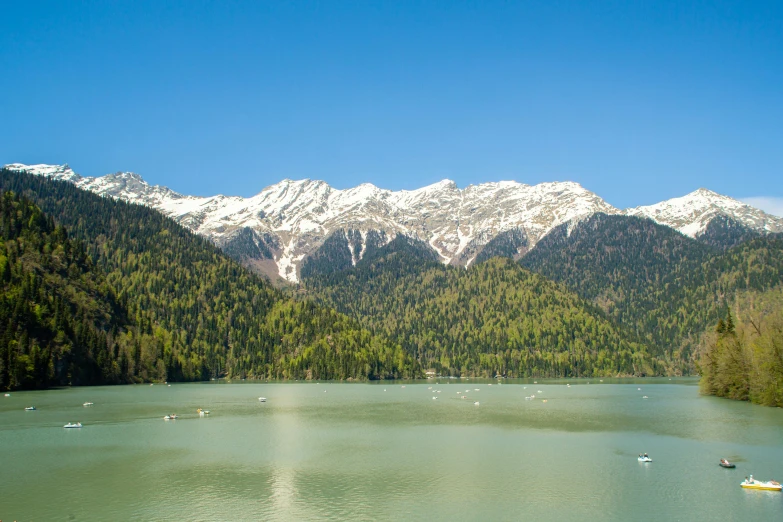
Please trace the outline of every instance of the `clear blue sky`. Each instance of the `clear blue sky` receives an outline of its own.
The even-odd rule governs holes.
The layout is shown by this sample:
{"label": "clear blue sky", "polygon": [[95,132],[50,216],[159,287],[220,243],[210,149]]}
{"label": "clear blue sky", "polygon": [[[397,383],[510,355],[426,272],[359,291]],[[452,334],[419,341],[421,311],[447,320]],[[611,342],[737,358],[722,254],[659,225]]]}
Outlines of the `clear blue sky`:
{"label": "clear blue sky", "polygon": [[0,51],[0,163],[67,163],[86,176],[125,170],[139,172],[149,181],[184,193],[250,195],[284,178],[314,178],[343,189],[366,181],[390,189],[413,189],[448,177],[460,186],[509,178],[530,184],[555,180],[575,180],[619,207],[653,203],[703,186],[734,197],[783,197],[783,1],[659,1],[355,2],[205,2],[5,2],[1,10]]}

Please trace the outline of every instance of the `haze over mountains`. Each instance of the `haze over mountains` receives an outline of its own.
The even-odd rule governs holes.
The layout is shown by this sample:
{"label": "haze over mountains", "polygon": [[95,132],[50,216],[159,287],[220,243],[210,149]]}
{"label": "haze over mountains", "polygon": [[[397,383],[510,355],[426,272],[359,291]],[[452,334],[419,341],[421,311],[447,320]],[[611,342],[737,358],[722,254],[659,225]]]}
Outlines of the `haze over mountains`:
{"label": "haze over mountains", "polygon": [[328,237],[339,231],[345,231],[339,238],[350,251],[351,263],[356,265],[370,246],[387,243],[401,234],[427,242],[445,264],[467,266],[486,257],[499,240],[504,240],[504,255],[521,256],[557,227],[565,225],[569,232],[576,224],[597,213],[645,217],[694,238],[707,240],[715,227],[730,228],[735,235],[783,232],[783,219],[728,197],[703,189],[653,205],[620,210],[610,205],[597,195],[572,182],[549,182],[531,186],[512,181],[478,184],[459,189],[454,182],[447,180],[412,191],[389,191],[367,184],[344,190],[334,189],[321,180],[285,180],[265,188],[250,198],[220,195],[209,197],[187,196],[157,185],[151,186],[137,174],[122,172],[96,178],[79,176],[69,166],[10,164],[6,168],[70,182],[83,189],[157,209],[198,234],[208,237],[227,252],[269,276],[297,283],[304,260],[318,251]]}

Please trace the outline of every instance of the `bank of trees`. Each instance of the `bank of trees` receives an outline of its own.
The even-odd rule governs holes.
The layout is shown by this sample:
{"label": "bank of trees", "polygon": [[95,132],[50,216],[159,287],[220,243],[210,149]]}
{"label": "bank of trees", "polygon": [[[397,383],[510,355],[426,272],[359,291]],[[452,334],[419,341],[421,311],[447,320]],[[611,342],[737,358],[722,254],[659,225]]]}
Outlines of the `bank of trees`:
{"label": "bank of trees", "polygon": [[127,316],[102,272],[95,266],[80,242],[71,240],[63,227],[57,225],[30,201],[9,192],[0,193],[0,389],[25,388],[67,384],[87,384],[119,381],[121,370],[112,351],[116,346],[114,338],[127,322]]}
{"label": "bank of trees", "polygon": [[745,400],[762,405],[783,407],[783,291],[777,289],[763,294],[753,293],[745,294],[738,299],[733,312],[728,309],[716,325],[714,331],[704,336],[699,356],[699,364],[702,376],[701,387],[703,393],[737,400]]}

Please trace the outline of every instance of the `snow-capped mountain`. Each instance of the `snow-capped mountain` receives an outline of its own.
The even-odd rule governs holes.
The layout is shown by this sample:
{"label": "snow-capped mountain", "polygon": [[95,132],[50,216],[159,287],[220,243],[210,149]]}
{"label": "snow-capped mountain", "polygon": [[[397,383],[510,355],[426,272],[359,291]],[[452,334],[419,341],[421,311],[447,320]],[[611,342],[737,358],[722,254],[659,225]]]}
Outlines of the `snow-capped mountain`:
{"label": "snow-capped mountain", "polygon": [[692,193],[655,204],[627,209],[625,213],[629,215],[647,217],[661,224],[669,226],[690,237],[697,237],[702,234],[713,219],[719,216],[727,216],[734,219],[749,229],[766,233],[779,232],[783,231],[783,219],[771,215],[751,206],[731,198],[706,189],[700,188]]}
{"label": "snow-capped mountain", "polygon": [[523,234],[529,248],[559,224],[575,222],[596,213],[643,215],[691,236],[697,236],[713,217],[726,214],[749,228],[766,232],[783,231],[783,220],[727,197],[703,190],[651,206],[619,211],[595,194],[572,182],[550,182],[532,186],[510,181],[472,185],[460,190],[454,182],[447,180],[413,191],[389,191],[367,184],[340,191],[319,180],[284,180],[248,198],[226,196],[198,197],[182,195],[165,187],[148,185],[137,173],[118,173],[96,178],[79,176],[67,166],[10,164],[6,168],[68,181],[86,190],[155,208],[197,233],[210,238],[227,251],[266,272],[294,282],[298,280],[298,270],[304,258],[318,249],[329,235],[338,230],[356,230],[363,239],[368,231],[379,231],[387,242],[401,233],[425,241],[437,252],[444,263],[467,265],[474,261],[485,244],[500,233],[513,230]]}

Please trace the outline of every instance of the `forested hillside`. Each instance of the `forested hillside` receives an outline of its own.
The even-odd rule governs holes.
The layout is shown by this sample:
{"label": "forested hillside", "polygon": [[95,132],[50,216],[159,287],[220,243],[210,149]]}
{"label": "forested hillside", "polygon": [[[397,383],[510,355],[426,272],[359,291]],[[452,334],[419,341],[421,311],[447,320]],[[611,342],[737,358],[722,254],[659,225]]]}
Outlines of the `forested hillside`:
{"label": "forested hillside", "polygon": [[227,257],[208,241],[191,233],[154,210],[85,192],[69,184],[0,169],[0,190],[11,190],[28,197],[84,244],[87,253],[105,273],[107,283],[116,295],[120,307],[126,311],[132,326],[118,336],[117,343],[128,348],[128,369],[123,377],[144,380],[191,380],[223,375],[286,378],[367,378],[408,377],[420,374],[417,364],[398,347],[362,331],[357,322],[327,309],[286,299],[259,277],[252,274]]}
{"label": "forested hillside", "polygon": [[[331,236],[317,256],[303,264],[304,283],[290,299],[222,253],[217,247],[153,210],[82,191],[70,184],[0,169],[0,189],[23,196],[5,195],[0,273],[4,287],[0,312],[0,386],[7,388],[162,380],[196,380],[219,376],[273,378],[368,379],[421,376],[422,367],[453,375],[566,376],[648,375],[691,373],[694,369],[692,351],[705,329],[716,323],[739,292],[764,292],[778,287],[783,279],[783,239],[778,235],[758,237],[729,221],[714,224],[709,241],[696,241],[644,218],[597,214],[575,225],[555,229],[518,263],[498,257],[463,268],[444,266],[428,244],[400,235],[384,246],[385,238],[352,231]],[[527,247],[523,231],[515,232],[489,250],[518,255]]]}
{"label": "forested hillside", "polygon": [[521,262],[525,266],[566,286],[602,308],[618,323],[628,326],[646,343],[679,352],[678,358],[684,358],[695,346],[702,331],[710,324],[714,324],[737,291],[748,289],[763,290],[779,285],[783,279],[783,241],[776,235],[759,237],[724,251],[713,248],[646,219],[598,214],[579,224],[568,235],[564,227],[542,240]]}
{"label": "forested hillside", "polygon": [[667,360],[662,352],[652,353],[644,345],[631,341],[597,309],[562,287],[503,258],[496,258],[468,269],[444,266],[428,258],[425,245],[399,236],[394,242],[349,270],[304,280],[307,294],[356,318],[369,329],[398,343],[426,367],[451,375],[566,376],[646,375],[681,372],[686,368],[684,362]]}
{"label": "forested hillside", "polygon": [[738,400],[746,400],[763,405],[783,407],[783,288],[766,292],[742,292],[732,305],[718,321],[713,330],[704,336],[699,356],[699,363],[702,376],[701,388],[704,393]]}
{"label": "forested hillside", "polygon": [[346,230],[338,230],[329,236],[319,248],[302,262],[300,276],[305,278],[317,275],[327,274],[351,268],[356,260],[360,260],[365,256],[371,255],[387,241],[384,233],[372,230],[365,233],[367,237],[363,238],[361,232],[357,230],[350,229]]}
{"label": "forested hillside", "polygon": [[114,293],[101,270],[96,268],[80,243],[69,239],[66,231],[44,215],[33,203],[10,192],[0,192],[0,389],[23,388],[69,384],[86,384],[122,381],[122,362],[117,360],[113,338],[127,323],[126,311],[117,303]]}
{"label": "forested hillside", "polygon": [[762,234],[743,225],[738,221],[727,216],[717,216],[711,220],[703,232],[697,237],[698,241],[718,249],[724,250],[733,247],[750,240],[762,236]]}

